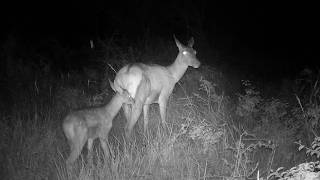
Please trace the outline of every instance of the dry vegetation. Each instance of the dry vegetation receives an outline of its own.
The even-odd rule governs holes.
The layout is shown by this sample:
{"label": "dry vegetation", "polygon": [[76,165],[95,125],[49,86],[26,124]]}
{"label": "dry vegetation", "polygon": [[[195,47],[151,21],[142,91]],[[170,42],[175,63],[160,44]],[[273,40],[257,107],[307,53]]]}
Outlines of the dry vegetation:
{"label": "dry vegetation", "polygon": [[[109,136],[111,156],[105,156],[100,148],[99,143],[95,143],[93,164],[88,163],[85,149],[72,170],[67,171],[65,161],[69,151],[61,126],[62,117],[70,110],[107,103],[113,94],[107,83],[108,78],[113,79],[114,73],[110,67],[118,69],[126,63],[137,61],[166,64],[175,58],[174,43],[157,43],[159,47],[152,48],[154,43],[131,46],[124,48],[111,40],[100,41],[96,45],[98,50],[94,51],[95,56],[90,58],[104,69],[87,68],[81,71],[54,73],[54,66],[45,59],[52,58],[40,53],[13,55],[17,50],[12,39],[2,47],[2,57],[7,60],[6,68],[7,78],[2,80],[0,123],[1,177],[7,179],[157,179],[255,179],[259,170],[260,179],[288,179],[298,177],[315,177],[319,174],[310,174],[319,170],[320,142],[318,137],[319,131],[319,73],[306,70],[293,81],[282,83],[282,88],[275,89],[272,96],[263,94],[265,86],[257,87],[254,82],[242,81],[241,87],[233,87],[217,69],[204,65],[198,70],[189,70],[177,85],[169,102],[168,109],[167,124],[162,126],[157,108],[151,108],[150,113],[149,133],[146,137],[142,135],[141,119],[136,126],[133,140],[129,142],[123,138],[123,124],[125,119],[121,112],[114,120],[114,126]],[[68,59],[73,54],[65,49],[60,51],[55,50],[56,57]],[[26,58],[23,62],[18,58]],[[163,63],[161,59],[168,59]]]}

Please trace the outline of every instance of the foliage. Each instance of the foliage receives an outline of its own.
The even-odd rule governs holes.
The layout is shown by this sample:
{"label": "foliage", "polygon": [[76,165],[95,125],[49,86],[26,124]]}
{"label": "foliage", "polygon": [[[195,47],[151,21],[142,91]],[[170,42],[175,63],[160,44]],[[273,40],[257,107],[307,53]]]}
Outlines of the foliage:
{"label": "foliage", "polygon": [[301,144],[301,141],[295,143],[299,145],[299,146],[298,150],[301,151],[302,149],[306,149],[306,154],[310,156],[316,155],[317,159],[319,159],[320,157],[320,137],[315,137],[311,145],[311,148],[306,147],[306,146]]}
{"label": "foliage", "polygon": [[[318,161],[312,162],[302,163],[297,166],[293,167],[290,169],[286,170],[285,171],[283,167],[278,168],[276,171],[270,173],[268,177],[268,179],[276,178],[279,179],[284,180],[299,179],[303,180],[306,179],[316,179],[320,177],[320,172],[319,174],[320,168],[320,162]],[[295,143],[299,145],[298,150],[300,151],[304,149],[306,149],[306,154],[307,156],[311,156],[316,155],[317,159],[319,159],[320,155],[320,148],[319,150],[320,145],[320,141],[319,137],[315,137],[311,147],[310,148],[306,146],[301,144],[301,141]]]}
{"label": "foliage", "polygon": [[[110,134],[110,154],[104,154],[95,142],[93,165],[88,162],[86,149],[71,171],[65,169],[65,158],[69,152],[61,127],[61,119],[69,110],[106,104],[113,94],[107,82],[114,76],[113,67],[116,71],[125,64],[138,61],[165,64],[174,58],[173,44],[163,41],[157,45],[151,41],[129,45],[115,34],[112,38],[95,42],[94,55],[90,57],[104,72],[97,70],[92,73],[90,69],[55,71],[49,60],[59,58],[67,59],[74,57],[74,51],[53,42],[58,57],[53,57],[35,50],[30,52],[30,57],[19,50],[18,42],[6,42],[2,55],[9,62],[4,84],[7,101],[2,101],[10,107],[0,111],[0,147],[3,173],[5,179],[211,179],[217,178],[226,179],[247,179],[255,177],[259,169],[263,176],[272,178],[285,176],[281,169],[269,174],[271,169],[298,162],[294,157],[300,156],[289,145],[301,136],[301,129],[313,130],[316,135],[319,124],[318,97],[318,81],[298,81],[303,89],[296,88],[297,107],[282,99],[265,97],[251,81],[243,81],[243,91],[231,95],[225,93],[228,83],[223,74],[215,69],[203,65],[201,71],[194,70],[187,73],[176,87],[168,108],[168,124],[159,126],[160,114],[150,110],[150,131],[148,135],[141,135],[141,127],[135,126],[136,134],[131,142],[122,138],[124,118],[121,114],[115,118],[113,130]],[[319,156],[319,139],[316,139],[309,148],[300,144],[300,149],[305,148],[310,156]],[[319,164],[305,164],[291,170],[291,172],[298,172],[302,169],[318,168]],[[66,66],[75,65],[69,62]],[[104,75],[89,75],[99,73]],[[305,124],[311,124],[306,129]],[[312,75],[313,80],[317,79]]]}

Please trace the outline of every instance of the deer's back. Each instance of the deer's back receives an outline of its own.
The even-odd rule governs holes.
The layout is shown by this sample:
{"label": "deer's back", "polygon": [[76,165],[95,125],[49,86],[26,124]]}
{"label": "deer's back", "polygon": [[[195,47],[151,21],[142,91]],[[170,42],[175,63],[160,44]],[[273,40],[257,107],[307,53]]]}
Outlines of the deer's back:
{"label": "deer's back", "polygon": [[164,89],[169,89],[175,85],[175,81],[173,77],[167,68],[163,66],[157,65],[145,65],[144,69],[145,75],[149,78],[151,85],[151,90],[154,91],[158,91],[159,93]]}
{"label": "deer's back", "polygon": [[168,69],[166,67],[154,64],[150,65],[148,65],[140,63],[134,63],[136,64],[132,64],[124,66],[118,73],[115,79],[116,84],[119,86],[117,91],[121,93],[121,88],[128,90],[128,91],[132,97],[135,97],[136,91],[142,78],[142,76],[146,76],[149,80],[151,85],[151,89],[152,93],[159,93],[163,90],[170,90],[174,87],[175,83],[175,81]]}

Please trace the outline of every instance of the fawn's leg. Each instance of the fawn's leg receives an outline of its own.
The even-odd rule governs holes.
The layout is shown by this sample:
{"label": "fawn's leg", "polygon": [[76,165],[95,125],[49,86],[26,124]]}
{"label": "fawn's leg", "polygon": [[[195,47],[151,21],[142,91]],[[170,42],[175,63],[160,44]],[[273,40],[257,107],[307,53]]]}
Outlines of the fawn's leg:
{"label": "fawn's leg", "polygon": [[74,139],[69,140],[70,149],[71,151],[69,156],[67,160],[66,159],[66,163],[69,167],[72,163],[74,163],[76,159],[77,159],[80,154],[85,143],[87,139],[86,138],[85,130],[79,130],[77,134],[74,138]]}

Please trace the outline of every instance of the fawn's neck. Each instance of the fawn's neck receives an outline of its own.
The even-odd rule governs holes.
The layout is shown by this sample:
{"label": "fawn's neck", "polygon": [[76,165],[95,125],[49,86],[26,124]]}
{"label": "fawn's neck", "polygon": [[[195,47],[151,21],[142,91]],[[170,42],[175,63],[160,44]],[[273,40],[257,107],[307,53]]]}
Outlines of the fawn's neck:
{"label": "fawn's neck", "polygon": [[110,119],[113,119],[117,114],[120,110],[122,106],[122,105],[124,102],[123,97],[120,97],[122,96],[118,94],[120,93],[116,93],[112,98],[109,103],[105,106],[106,113],[108,113]]}

